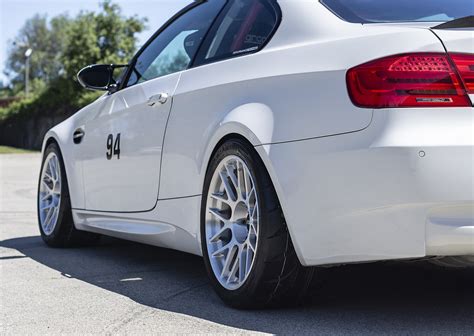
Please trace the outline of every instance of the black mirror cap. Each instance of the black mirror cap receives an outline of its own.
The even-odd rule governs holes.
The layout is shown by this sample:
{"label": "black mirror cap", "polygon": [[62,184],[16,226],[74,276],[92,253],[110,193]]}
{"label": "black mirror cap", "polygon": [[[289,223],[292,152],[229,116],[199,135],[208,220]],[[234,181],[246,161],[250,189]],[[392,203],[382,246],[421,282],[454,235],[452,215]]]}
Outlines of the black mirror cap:
{"label": "black mirror cap", "polygon": [[108,91],[111,85],[116,83],[113,79],[113,75],[114,65],[98,64],[90,65],[80,70],[77,76],[79,82],[84,88],[92,90],[97,90]]}

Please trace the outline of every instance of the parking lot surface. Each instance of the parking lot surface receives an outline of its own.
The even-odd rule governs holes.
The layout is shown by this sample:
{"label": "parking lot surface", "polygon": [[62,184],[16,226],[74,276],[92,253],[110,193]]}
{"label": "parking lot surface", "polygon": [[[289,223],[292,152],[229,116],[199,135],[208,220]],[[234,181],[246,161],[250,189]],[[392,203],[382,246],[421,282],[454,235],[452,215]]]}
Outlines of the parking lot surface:
{"label": "parking lot surface", "polygon": [[118,334],[141,335],[164,333],[206,334],[255,334],[260,333],[279,334],[370,335],[391,334],[414,335],[474,335],[474,269],[442,269],[426,263],[385,263],[345,266],[321,271],[322,285],[303,307],[258,311],[238,311],[224,306],[208,284],[201,258],[174,251],[106,238],[98,246],[72,249],[48,249],[42,242],[37,229],[35,204],[36,186],[40,162],[39,154],[0,155],[0,335],[85,334]]}

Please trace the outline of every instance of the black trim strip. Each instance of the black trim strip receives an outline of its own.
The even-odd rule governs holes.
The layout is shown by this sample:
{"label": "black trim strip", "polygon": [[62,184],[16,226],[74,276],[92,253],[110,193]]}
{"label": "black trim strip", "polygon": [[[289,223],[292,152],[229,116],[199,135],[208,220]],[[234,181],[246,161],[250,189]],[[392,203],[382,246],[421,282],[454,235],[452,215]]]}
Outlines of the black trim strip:
{"label": "black trim strip", "polygon": [[[347,7],[341,3],[337,1],[325,0],[319,0],[320,3],[328,10],[337,17],[342,20],[351,23],[357,23],[362,24],[369,23],[373,23],[373,22],[366,20],[361,17],[357,15]],[[330,2],[330,4],[327,3]]]}
{"label": "black trim strip", "polygon": [[474,15],[470,15],[472,16],[468,16],[452,20],[442,24],[441,24],[431,28],[433,29],[449,29],[470,28],[474,28]]}
{"label": "black trim strip", "polygon": [[187,69],[195,68],[193,67],[198,56],[199,55],[200,55],[202,47],[207,39],[209,34],[212,30],[214,26],[218,21],[225,9],[226,9],[229,2],[230,1],[226,0],[224,4],[217,15],[216,15],[208,29],[203,37],[203,38],[196,52]]}
{"label": "black trim strip", "polygon": [[72,210],[79,211],[87,212],[100,213],[121,214],[131,214],[148,213],[154,210],[158,204],[159,202],[164,201],[176,200],[200,197],[203,195],[201,194],[196,194],[198,195],[193,195],[180,197],[176,197],[168,198],[158,199],[155,205],[152,209],[148,210],[140,211],[109,211],[97,210],[93,210],[78,208],[72,208]]}

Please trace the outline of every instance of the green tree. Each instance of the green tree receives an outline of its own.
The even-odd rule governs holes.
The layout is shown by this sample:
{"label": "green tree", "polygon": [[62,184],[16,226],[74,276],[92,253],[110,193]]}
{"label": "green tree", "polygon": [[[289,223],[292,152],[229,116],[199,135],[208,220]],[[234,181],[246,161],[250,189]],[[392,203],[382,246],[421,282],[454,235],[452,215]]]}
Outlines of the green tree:
{"label": "green tree", "polygon": [[25,59],[25,51],[31,47],[34,51],[30,58],[30,77],[47,83],[51,80],[58,77],[63,68],[60,59],[61,53],[65,46],[67,39],[66,33],[70,20],[67,16],[63,15],[58,16],[49,21],[45,15],[35,15],[25,23],[15,40],[11,42],[8,55],[5,73],[10,79],[12,83],[23,83],[24,79]]}
{"label": "green tree", "polygon": [[3,98],[8,97],[9,95],[10,88],[5,84],[3,80],[0,80],[0,99]]}
{"label": "green tree", "polygon": [[[28,47],[34,49],[30,62],[30,79],[32,94],[26,99],[19,100],[5,108],[0,108],[0,135],[2,131],[2,124],[15,123],[24,123],[29,120],[46,120],[54,115],[55,121],[66,118],[85,105],[97,98],[100,93],[79,89],[76,79],[77,72],[86,65],[97,63],[114,63],[119,64],[128,63],[136,50],[137,36],[145,27],[146,19],[135,16],[129,17],[123,16],[120,7],[109,0],[100,3],[99,12],[83,11],[75,17],[61,15],[48,20],[46,16],[38,15],[28,20],[18,35],[16,45],[12,45],[9,51],[6,73],[10,79],[8,94],[21,96],[24,88],[24,54]],[[44,134],[38,131],[34,136],[34,146],[38,147]]]}
{"label": "green tree", "polygon": [[78,71],[86,65],[98,63],[123,64],[128,62],[131,58],[136,49],[137,38],[136,34],[142,32],[145,27],[146,19],[134,16],[126,18],[122,16],[121,9],[117,4],[113,4],[110,0],[106,0],[100,4],[101,10],[98,14],[91,12],[81,12],[69,27],[68,34],[68,42],[63,53],[61,58],[64,65],[65,73],[68,79],[74,78]]}
{"label": "green tree", "polygon": [[14,41],[10,44],[5,73],[11,81],[14,93],[21,94],[24,88],[25,64],[25,52],[28,48],[32,48],[33,52],[30,58],[30,84],[33,92],[40,92],[53,82],[57,84],[60,78],[74,79],[78,71],[86,65],[97,63],[127,63],[136,51],[137,33],[143,32],[147,19],[134,16],[130,17],[124,17],[119,6],[110,0],[106,0],[100,3],[100,12],[84,11],[74,18],[64,15],[60,15],[48,20],[47,15],[37,15],[27,20]]}
{"label": "green tree", "polygon": [[[9,134],[8,141],[9,145],[26,148],[40,149],[45,132],[51,125],[52,121],[57,122],[65,119],[82,107],[97,98],[100,93],[79,89],[75,74],[86,65],[96,63],[128,63],[136,49],[136,34],[144,30],[146,20],[138,17],[124,17],[118,5],[106,0],[101,3],[99,12],[85,11],[73,18],[62,14],[49,20],[46,16],[38,15],[27,21],[16,38],[17,43],[9,48],[6,72],[10,80],[9,89],[0,90],[0,96],[21,96],[24,88],[25,52],[29,46],[34,50],[30,60],[30,79],[32,94],[26,99],[15,99],[8,107],[0,107],[0,141],[2,141],[2,135]],[[23,133],[27,128],[29,133]],[[32,123],[35,127],[31,128]]]}

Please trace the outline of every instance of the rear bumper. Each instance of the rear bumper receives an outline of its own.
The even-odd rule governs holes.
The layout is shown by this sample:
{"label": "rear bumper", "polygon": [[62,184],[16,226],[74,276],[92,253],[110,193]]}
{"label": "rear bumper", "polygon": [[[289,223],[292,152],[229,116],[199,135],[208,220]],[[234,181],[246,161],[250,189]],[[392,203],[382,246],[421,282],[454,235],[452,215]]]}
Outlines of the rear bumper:
{"label": "rear bumper", "polygon": [[269,169],[275,184],[295,247],[301,262],[305,265],[314,265],[381,260],[417,258],[428,256],[474,255],[474,112],[472,108],[460,109],[414,109],[374,111],[373,121],[367,129],[354,133],[289,143],[262,146],[259,150],[269,157]]}
{"label": "rear bumper", "polygon": [[430,210],[427,217],[426,224],[426,255],[431,256],[446,256],[469,255],[474,255],[474,203],[467,203],[463,205],[438,207]]}

